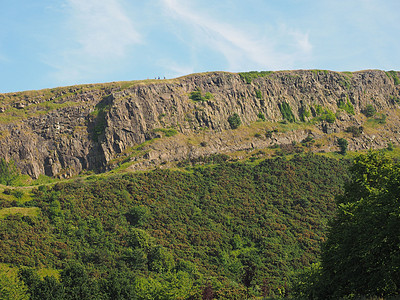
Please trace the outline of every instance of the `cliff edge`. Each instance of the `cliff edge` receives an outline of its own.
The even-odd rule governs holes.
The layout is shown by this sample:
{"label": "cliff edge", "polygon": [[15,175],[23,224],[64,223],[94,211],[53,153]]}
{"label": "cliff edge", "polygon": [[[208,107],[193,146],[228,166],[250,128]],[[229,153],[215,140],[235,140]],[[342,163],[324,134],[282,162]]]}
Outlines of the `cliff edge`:
{"label": "cliff edge", "polygon": [[337,138],[347,138],[350,150],[386,147],[388,143],[400,144],[400,123],[399,119],[400,97],[399,72],[371,70],[350,73],[314,70],[291,71],[234,73],[218,72],[195,74],[175,79],[138,81],[76,86],[18,93],[0,94],[0,156],[8,160],[13,159],[22,172],[36,179],[41,173],[50,176],[69,177],[87,170],[102,172],[126,164],[128,169],[132,170],[215,154],[266,149],[282,145],[292,148],[299,143],[314,142],[306,146],[309,151],[337,151]]}

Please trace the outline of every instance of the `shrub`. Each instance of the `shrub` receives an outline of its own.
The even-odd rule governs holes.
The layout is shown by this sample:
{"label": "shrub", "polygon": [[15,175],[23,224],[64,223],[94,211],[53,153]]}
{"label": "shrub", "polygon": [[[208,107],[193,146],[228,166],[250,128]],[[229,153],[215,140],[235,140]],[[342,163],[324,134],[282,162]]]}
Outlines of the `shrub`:
{"label": "shrub", "polygon": [[249,84],[253,81],[252,80],[260,77],[264,77],[272,73],[272,71],[252,71],[248,72],[245,72],[239,73],[239,75],[242,79],[243,80],[248,84]]}
{"label": "shrub", "polygon": [[343,138],[339,138],[338,141],[337,140],[340,149],[339,153],[343,155],[345,155],[347,151],[348,143],[348,141],[347,140]]}
{"label": "shrub", "polygon": [[367,105],[365,109],[363,111],[364,115],[368,117],[371,117],[375,115],[376,111],[376,110],[373,105],[369,104],[370,105]]}
{"label": "shrub", "polygon": [[310,115],[310,110],[309,110],[307,105],[304,105],[303,107],[302,105],[299,111],[299,116],[301,121],[304,122],[309,118],[311,114]]}
{"label": "shrub", "polygon": [[162,128],[157,128],[152,130],[154,131],[152,132],[160,132],[165,133],[163,134],[167,137],[170,137],[176,135],[178,133],[176,129],[172,128],[166,128],[168,129]]}
{"label": "shrub", "polygon": [[194,101],[206,101],[214,99],[212,93],[208,92],[206,92],[204,96],[203,96],[202,92],[200,88],[197,88],[195,91],[191,92],[189,98]]}
{"label": "shrub", "polygon": [[354,107],[348,98],[346,102],[342,99],[340,99],[337,104],[339,108],[344,110],[348,113],[353,115],[355,114],[354,109]]}
{"label": "shrub", "polygon": [[232,116],[228,117],[228,122],[231,128],[233,129],[237,129],[241,124],[241,120],[238,114],[236,113],[235,112]]}
{"label": "shrub", "polygon": [[20,199],[22,198],[24,194],[23,191],[19,190],[14,190],[12,193],[14,197],[18,198],[16,199]]}
{"label": "shrub", "polygon": [[331,111],[327,109],[326,110],[322,116],[321,115],[322,120],[324,120],[329,123],[334,123],[336,119],[336,118],[335,114]]}
{"label": "shrub", "polygon": [[314,107],[314,116],[318,116],[322,114],[324,111],[323,107],[321,105],[317,104]]}
{"label": "shrub", "polygon": [[127,214],[127,218],[131,224],[131,225],[136,226],[142,226],[146,224],[150,216],[150,212],[148,208],[144,206],[134,206],[134,207],[130,209],[129,213]]}
{"label": "shrub", "polygon": [[259,112],[257,116],[259,117],[257,118],[263,121],[266,121],[265,115],[261,112]]}
{"label": "shrub", "polygon": [[7,161],[3,158],[1,158],[0,161],[0,184],[9,185],[11,185],[15,180],[18,176],[18,171],[15,165],[14,161],[10,160],[11,161]]}
{"label": "shrub", "polygon": [[376,119],[378,124],[386,124],[386,120],[387,116],[386,115],[382,113],[383,114],[379,114],[375,119]]}
{"label": "shrub", "polygon": [[396,71],[391,70],[391,71],[386,72],[386,74],[390,79],[390,77],[393,78],[394,82],[395,86],[396,85],[400,84],[400,80],[398,76]]}
{"label": "shrub", "polygon": [[363,132],[364,128],[362,126],[356,127],[358,126],[351,126],[347,127],[345,131],[349,133],[352,133],[354,137],[359,137]]}
{"label": "shrub", "polygon": [[260,90],[256,90],[256,96],[258,99],[262,99],[263,98],[262,94]]}

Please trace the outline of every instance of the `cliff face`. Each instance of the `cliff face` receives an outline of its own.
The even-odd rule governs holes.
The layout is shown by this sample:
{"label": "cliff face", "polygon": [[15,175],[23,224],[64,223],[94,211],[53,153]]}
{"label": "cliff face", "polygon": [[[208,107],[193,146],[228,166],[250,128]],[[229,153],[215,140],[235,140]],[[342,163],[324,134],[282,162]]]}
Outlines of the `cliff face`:
{"label": "cliff face", "polygon": [[[372,134],[365,131],[361,136],[349,137],[350,148],[355,149],[386,146],[387,142],[399,143],[400,122],[397,122],[400,94],[400,86],[396,80],[398,74],[374,70],[349,73],[315,71],[284,71],[259,74],[250,80],[238,74],[218,72],[191,75],[177,79],[81,86],[40,91],[0,95],[0,156],[14,160],[22,172],[34,177],[44,174],[52,176],[72,176],[84,170],[104,171],[124,162],[135,161],[134,166],[140,167],[220,152],[236,151],[246,149],[262,149],[274,144],[298,142],[311,134],[315,138],[325,138],[326,142],[321,147],[327,151],[334,149],[335,137],[348,127],[363,125],[366,119],[361,113],[369,104],[388,118],[386,124]],[[260,113],[265,117],[265,128],[283,119],[286,110],[298,121],[303,121],[296,130],[261,136],[248,131],[250,126],[260,119]],[[232,130],[227,118],[237,113],[243,125],[238,129]],[[336,113],[336,120],[328,122],[318,119],[319,111]],[[314,117],[313,125],[304,125]],[[165,136],[179,133],[170,139]],[[196,101],[194,95],[202,98]],[[342,109],[346,105],[352,109]],[[257,130],[263,130],[260,124]]]}

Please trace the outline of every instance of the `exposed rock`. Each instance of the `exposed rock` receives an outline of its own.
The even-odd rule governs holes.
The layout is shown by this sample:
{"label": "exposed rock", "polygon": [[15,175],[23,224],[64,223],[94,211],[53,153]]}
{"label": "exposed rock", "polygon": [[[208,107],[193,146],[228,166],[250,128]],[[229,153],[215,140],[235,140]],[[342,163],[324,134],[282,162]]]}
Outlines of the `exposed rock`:
{"label": "exposed rock", "polygon": [[[400,126],[393,114],[398,108],[398,101],[392,101],[400,98],[400,87],[382,71],[372,70],[350,73],[299,70],[274,72],[264,77],[255,78],[249,85],[238,74],[222,72],[195,74],[171,80],[153,80],[131,83],[125,88],[116,84],[73,87],[52,90],[34,91],[33,95],[20,93],[0,95],[3,100],[0,112],[1,123],[0,128],[0,156],[15,160],[22,172],[36,178],[41,174],[63,177],[73,176],[86,169],[102,171],[112,168],[122,161],[134,161],[132,168],[217,153],[266,148],[274,144],[288,144],[303,141],[311,132],[301,129],[285,133],[275,133],[269,137],[242,136],[231,130],[228,117],[237,113],[244,127],[258,121],[260,112],[269,122],[277,122],[283,119],[279,105],[287,103],[295,119],[301,121],[302,111],[314,109],[318,105],[337,114],[335,123],[320,122],[315,125],[315,138],[342,132],[349,126],[360,126],[365,121],[359,113],[370,103],[379,111],[386,111],[390,120],[372,139],[366,134],[349,140],[349,149],[357,150],[372,147],[385,147],[390,136],[392,143],[400,143],[399,138],[394,133],[400,132]],[[174,128],[179,134],[172,138],[162,138],[142,149],[143,153],[133,148],[147,141],[165,136],[168,128]],[[212,97],[203,101],[192,101],[189,94],[199,88],[203,94],[211,93]],[[355,116],[338,108],[338,100],[353,105]],[[189,136],[203,136],[203,146],[188,143]],[[336,148],[334,139],[328,139],[325,148],[317,151],[331,151]],[[27,118],[12,114],[10,106],[26,112]]]}

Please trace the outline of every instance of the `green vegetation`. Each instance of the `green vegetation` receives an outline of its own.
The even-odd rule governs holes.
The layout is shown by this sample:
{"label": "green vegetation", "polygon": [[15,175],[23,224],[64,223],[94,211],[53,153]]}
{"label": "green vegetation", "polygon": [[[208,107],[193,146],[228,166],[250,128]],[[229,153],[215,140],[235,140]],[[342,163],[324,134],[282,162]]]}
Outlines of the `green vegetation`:
{"label": "green vegetation", "polygon": [[0,209],[0,219],[7,217],[8,215],[12,215],[19,214],[23,216],[28,216],[33,217],[38,216],[40,210],[36,207],[8,207],[10,208],[6,208]]}
{"label": "green vegetation", "polygon": [[241,120],[238,114],[236,113],[235,112],[232,116],[228,117],[228,122],[232,130],[233,129],[237,129],[241,124]]}
{"label": "green vegetation", "polygon": [[310,110],[307,105],[304,105],[302,104],[299,110],[299,115],[300,119],[302,122],[306,122],[307,120],[311,115]]}
{"label": "green vegetation", "polygon": [[313,106],[315,107],[311,107],[311,111],[313,116],[314,117],[312,121],[313,123],[318,122],[325,121],[329,123],[334,123],[336,119],[336,115],[330,110],[328,109],[324,109],[321,105],[317,104]]}
{"label": "green vegetation", "polygon": [[153,132],[161,132],[167,137],[171,137],[177,134],[178,133],[176,129],[172,128],[157,128],[153,129]]}
{"label": "green vegetation", "polygon": [[363,111],[364,115],[367,117],[373,117],[375,115],[376,111],[375,107],[372,105],[370,104],[369,103]]}
{"label": "green vegetation", "polygon": [[338,145],[340,149],[339,153],[343,155],[345,155],[347,151],[348,143],[348,141],[347,140],[343,138],[339,138],[337,141]]}
{"label": "green vegetation", "polygon": [[262,94],[260,90],[256,90],[256,97],[259,99],[263,99],[263,98]]}
{"label": "green vegetation", "polygon": [[393,79],[395,85],[399,85],[400,84],[400,80],[396,71],[392,70],[391,71],[387,71],[386,74],[388,77]]}
{"label": "green vegetation", "polygon": [[19,173],[15,165],[14,161],[10,160],[11,161],[7,161],[3,158],[0,158],[0,184],[7,185],[12,185],[12,184],[17,178],[19,174]]}
{"label": "green vegetation", "polygon": [[1,269],[0,270],[0,300],[29,300],[29,295],[27,291],[28,289],[27,287],[16,275]]}
{"label": "green vegetation", "polygon": [[373,118],[369,118],[367,121],[366,125],[368,125],[370,127],[375,127],[379,125],[383,125],[386,124],[386,120],[387,116],[383,113],[378,113],[380,114],[375,114]]}
{"label": "green vegetation", "polygon": [[278,106],[281,112],[283,119],[288,121],[291,122],[295,122],[296,120],[294,115],[291,109],[289,104],[286,102],[281,102],[283,103],[279,103]]}
{"label": "green vegetation", "polygon": [[361,136],[364,130],[365,129],[361,126],[350,126],[346,128],[346,132],[351,133],[352,133],[353,137],[357,137]]}
{"label": "green vegetation", "polygon": [[100,137],[104,134],[105,130],[106,126],[107,128],[106,116],[111,107],[110,100],[108,96],[96,105],[95,109],[91,114],[91,115],[94,119],[94,124],[93,128],[92,137],[95,142],[98,142]]}
{"label": "green vegetation", "polygon": [[206,92],[204,96],[203,96],[202,92],[200,88],[197,88],[195,91],[191,92],[189,98],[194,101],[205,101],[212,100],[214,98],[211,92]]}
{"label": "green vegetation", "polygon": [[253,80],[254,79],[262,77],[265,77],[274,72],[270,71],[251,71],[249,72],[245,72],[239,73],[239,75],[242,79],[242,80],[248,84],[252,84],[251,83]]}
{"label": "green vegetation", "polygon": [[0,219],[0,262],[20,266],[61,269],[60,278],[49,276],[39,280],[35,270],[21,268],[20,275],[34,299],[43,299],[45,293],[53,293],[64,299],[75,299],[73,295],[81,294],[81,299],[172,299],[200,299],[205,289],[219,299],[242,299],[254,297],[279,297],[289,293],[293,273],[317,261],[319,243],[323,240],[327,221],[333,213],[334,194],[340,193],[347,174],[345,162],[314,155],[301,155],[289,160],[282,158],[263,160],[259,164],[231,163],[221,160],[221,164],[187,167],[185,172],[157,169],[153,171],[109,177],[91,177],[86,180],[56,183],[53,187],[41,186],[33,190],[32,200],[23,204],[25,208],[38,207],[42,213],[35,216],[15,214]]}
{"label": "green vegetation", "polygon": [[382,299],[398,298],[399,294],[400,278],[397,273],[400,260],[400,254],[398,250],[399,240],[400,216],[399,201],[400,164],[391,160],[381,152],[370,152],[355,158],[351,171],[352,175],[351,180],[346,186],[344,193],[337,197],[337,207],[336,216],[331,221],[327,238],[322,247],[321,264],[313,267],[300,276],[295,290],[297,295],[309,299],[365,299],[374,299],[378,297]]}
{"label": "green vegetation", "polygon": [[328,70],[324,70],[314,69],[309,71],[311,71],[311,72],[317,75],[321,73],[326,75],[330,72]]}
{"label": "green vegetation", "polygon": [[264,121],[266,121],[265,115],[261,112],[259,112],[257,116],[259,120]]}
{"label": "green vegetation", "polygon": [[346,101],[342,99],[339,100],[337,104],[339,108],[344,110],[349,114],[353,115],[355,114],[354,109],[354,107],[348,98],[347,97]]}

